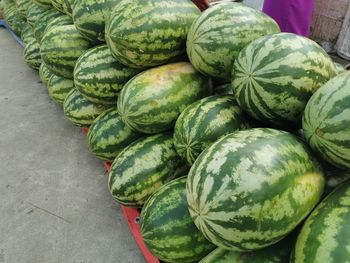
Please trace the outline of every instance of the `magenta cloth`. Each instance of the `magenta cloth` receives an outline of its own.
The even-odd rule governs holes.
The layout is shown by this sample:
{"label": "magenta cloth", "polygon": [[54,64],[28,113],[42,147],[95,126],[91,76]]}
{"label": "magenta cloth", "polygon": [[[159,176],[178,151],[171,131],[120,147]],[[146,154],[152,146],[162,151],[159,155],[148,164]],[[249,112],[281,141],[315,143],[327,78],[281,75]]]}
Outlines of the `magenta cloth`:
{"label": "magenta cloth", "polygon": [[270,16],[276,20],[280,27],[282,32],[288,32],[293,33],[304,36],[309,36],[312,15],[314,4],[314,0],[265,0],[264,2],[263,11]]}

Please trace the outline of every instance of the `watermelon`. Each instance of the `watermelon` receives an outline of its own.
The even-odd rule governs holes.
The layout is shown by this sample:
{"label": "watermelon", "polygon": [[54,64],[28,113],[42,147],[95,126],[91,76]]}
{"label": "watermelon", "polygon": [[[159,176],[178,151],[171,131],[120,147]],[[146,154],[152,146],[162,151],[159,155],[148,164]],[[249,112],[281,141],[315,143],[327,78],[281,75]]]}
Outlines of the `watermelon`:
{"label": "watermelon", "polygon": [[325,199],[319,204],[306,221],[297,239],[293,255],[292,256],[291,263],[324,262],[331,263],[348,262],[350,257],[350,238],[350,227],[349,223],[350,217],[350,180],[348,180],[335,190]]}
{"label": "watermelon", "polygon": [[75,25],[80,34],[89,40],[96,43],[105,41],[105,22],[109,16],[112,9],[121,0],[76,0],[74,6],[72,14],[73,19]]}
{"label": "watermelon", "polygon": [[228,83],[224,84],[218,85],[213,88],[213,93],[216,94],[228,94],[233,95],[233,92],[231,83]]}
{"label": "watermelon", "polygon": [[184,53],[186,48],[186,40],[187,34],[192,23],[200,14],[200,10],[189,0],[175,0],[171,1],[165,0],[151,0],[147,1],[141,0],[122,0],[112,11],[107,21],[105,38],[107,43],[116,59],[125,65],[137,68],[144,68],[151,67],[167,63],[172,59]]}
{"label": "watermelon", "polygon": [[74,84],[73,80],[63,78],[63,77],[58,76],[51,73],[52,75],[48,82],[48,92],[51,98],[57,103],[62,106],[63,106],[64,101],[71,90],[74,89]]}
{"label": "watermelon", "polygon": [[146,245],[149,249],[156,257],[165,262],[174,262],[178,263],[193,262],[197,262],[215,248],[214,244],[209,243],[202,234],[196,227],[192,220],[188,211],[186,199],[186,177],[182,177],[166,184],[153,194],[148,200],[142,210],[141,217],[141,235]]}
{"label": "watermelon", "polygon": [[303,117],[303,129],[306,139],[312,148],[318,155],[331,164],[340,168],[350,169],[350,163],[350,92],[349,88],[350,82],[350,72],[346,72],[339,75],[328,82],[313,95],[307,105]]}
{"label": "watermelon", "polygon": [[129,207],[141,207],[152,193],[169,181],[179,176],[186,174],[188,168],[178,155],[175,150],[171,133],[163,133],[140,139],[128,146],[117,156],[112,164],[109,174],[108,186],[113,197],[117,202]]}
{"label": "watermelon", "polygon": [[27,10],[27,22],[33,29],[35,23],[40,16],[41,14],[45,12],[45,8],[42,7],[38,5],[31,1],[30,0],[30,4]]}
{"label": "watermelon", "polygon": [[239,52],[247,45],[251,42],[263,36],[280,32],[279,26],[274,20],[260,11],[254,9],[239,3],[226,2],[214,6],[208,9],[199,16],[192,25],[188,34],[187,43],[187,53],[192,64],[197,70],[206,75],[227,81],[231,81],[231,73],[234,61],[238,56]]}
{"label": "watermelon", "polygon": [[14,31],[17,36],[21,38],[21,34],[22,30],[26,25],[26,22],[19,14],[17,10],[15,13],[15,15],[12,21],[12,25],[11,29]]}
{"label": "watermelon", "polygon": [[234,64],[233,77],[233,88],[238,102],[242,109],[244,110],[255,119],[271,123],[282,127],[299,124],[301,119],[302,114],[308,100],[314,92],[330,79],[336,75],[335,65],[328,55],[318,44],[313,41],[303,37],[288,33],[281,33],[261,38],[253,42],[241,51],[237,59]]}
{"label": "watermelon", "polygon": [[118,112],[126,123],[132,128],[143,133],[158,133],[173,128],[176,120],[179,115],[188,105],[197,100],[210,95],[210,84],[209,80],[201,75],[187,62],[179,62],[170,64],[147,70],[136,76],[127,83],[122,90],[118,99]]}
{"label": "watermelon", "polygon": [[24,50],[24,59],[27,65],[33,69],[38,71],[42,62],[40,52],[40,46],[38,42],[37,42],[35,38],[31,38],[26,44]]}
{"label": "watermelon", "polygon": [[72,15],[72,10],[74,2],[73,0],[51,0],[54,8],[62,13],[67,15],[71,17]]}
{"label": "watermelon", "polygon": [[75,85],[85,98],[94,103],[107,104],[117,104],[118,94],[127,81],[139,72],[139,70],[127,67],[115,60],[112,56],[110,51],[106,45],[101,45],[88,50],[76,62],[74,70],[74,81]]}
{"label": "watermelon", "polygon": [[64,10],[63,5],[65,0],[51,0],[51,3],[54,8],[58,11],[62,13],[64,13]]}
{"label": "watermelon", "polygon": [[346,72],[346,68],[341,64],[336,62],[334,63],[336,70],[337,74],[340,74],[344,72],[345,70]]}
{"label": "watermelon", "polygon": [[174,144],[178,153],[188,164],[192,165],[202,151],[208,147],[217,140],[223,136],[241,129],[245,129],[249,126],[244,117],[240,108],[238,107],[234,97],[230,95],[217,95],[204,98],[195,102],[186,108],[177,119],[174,132]]}
{"label": "watermelon", "polygon": [[197,159],[189,172],[187,186],[187,197],[190,213],[196,225],[209,241],[222,248],[235,251],[252,251],[272,245],[282,239],[290,232],[303,220],[319,201],[323,192],[325,181],[321,167],[304,143],[297,137],[287,132],[264,128],[257,128],[233,133],[224,137],[205,150]]}
{"label": "watermelon", "polygon": [[50,79],[53,75],[53,73],[46,67],[45,63],[41,63],[41,65],[39,69],[39,75],[41,80],[44,85],[48,85],[48,83]]}
{"label": "watermelon", "polygon": [[39,16],[34,25],[34,33],[35,37],[39,44],[40,42],[41,44],[41,40],[45,32],[46,28],[47,25],[54,19],[62,15],[61,13],[54,9],[50,9],[46,11]]}
{"label": "watermelon", "polygon": [[260,250],[249,252],[238,252],[222,249],[224,248],[217,248],[211,253],[200,261],[198,263],[284,263],[289,262],[290,254],[290,244],[283,240],[275,245]]}
{"label": "watermelon", "polygon": [[21,33],[22,39],[23,42],[25,46],[34,39],[35,40],[36,40],[34,36],[34,33],[32,29],[29,25],[28,22],[23,28]]}
{"label": "watermelon", "polygon": [[52,28],[57,26],[68,25],[73,25],[73,21],[72,18],[67,15],[60,14],[62,15],[58,17],[57,17],[49,22],[47,25],[44,34]]}
{"label": "watermelon", "polygon": [[52,8],[51,1],[52,0],[32,0],[34,3],[42,7],[43,8],[47,9],[51,9]]}
{"label": "watermelon", "polygon": [[123,122],[116,109],[117,108],[111,108],[100,115],[99,117],[95,119],[93,123],[90,127],[88,135],[88,143],[90,151],[95,155],[100,158],[107,161],[113,161],[122,150],[130,144],[136,140],[141,137],[141,134],[133,131]]}
{"label": "watermelon", "polygon": [[97,117],[106,110],[108,109],[108,107],[101,105],[94,104],[86,100],[80,93],[77,89],[73,88],[67,95],[64,101],[63,106],[65,117],[69,120],[75,125],[79,127],[86,127],[90,126]]}
{"label": "watermelon", "polygon": [[18,11],[20,16],[25,19],[27,18],[27,12],[29,7],[31,3],[31,0],[16,0],[16,4],[17,8]]}
{"label": "watermelon", "polygon": [[90,47],[90,43],[82,37],[76,29],[74,25],[64,25],[62,26],[57,26],[51,29],[45,33],[42,39],[41,44],[41,53],[43,61],[44,61],[49,69],[55,74],[64,78],[73,79],[73,72],[75,64],[78,58]]}

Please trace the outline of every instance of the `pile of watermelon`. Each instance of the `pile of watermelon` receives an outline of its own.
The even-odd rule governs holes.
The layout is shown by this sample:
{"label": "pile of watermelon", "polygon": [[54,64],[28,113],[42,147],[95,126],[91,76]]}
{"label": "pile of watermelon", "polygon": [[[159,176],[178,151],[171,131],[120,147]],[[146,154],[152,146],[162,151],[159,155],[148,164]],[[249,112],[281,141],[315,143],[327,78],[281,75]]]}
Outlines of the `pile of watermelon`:
{"label": "pile of watermelon", "polygon": [[347,262],[350,257],[350,159],[350,74],[342,67],[334,63],[325,51],[312,40],[289,33],[282,33],[274,20],[261,12],[238,3],[227,1],[213,5],[202,13],[191,0],[15,0],[4,0],[4,16],[10,26],[25,42],[24,57],[28,65],[39,72],[42,82],[47,86],[50,97],[62,107],[66,118],[79,127],[89,127],[88,146],[92,153],[102,160],[112,163],[109,174],[108,187],[115,201],[125,206],[141,209],[141,232],[144,242],[152,253],[164,262],[198,262],[205,263],[240,262]]}

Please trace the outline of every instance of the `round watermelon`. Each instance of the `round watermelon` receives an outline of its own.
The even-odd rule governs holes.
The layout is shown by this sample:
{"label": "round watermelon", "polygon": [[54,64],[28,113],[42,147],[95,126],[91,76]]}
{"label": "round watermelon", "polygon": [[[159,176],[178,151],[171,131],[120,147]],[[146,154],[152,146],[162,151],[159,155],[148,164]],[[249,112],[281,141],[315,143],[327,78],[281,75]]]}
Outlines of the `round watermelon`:
{"label": "round watermelon", "polygon": [[85,98],[94,103],[107,104],[117,104],[118,94],[127,81],[139,72],[139,70],[130,68],[118,62],[113,58],[111,53],[107,46],[108,45],[101,45],[88,50],[76,62],[74,70],[74,81],[75,85]]}
{"label": "round watermelon", "polygon": [[188,34],[187,43],[187,53],[192,64],[197,70],[206,75],[213,77],[222,79],[226,81],[231,81],[231,73],[234,61],[238,56],[239,52],[247,45],[254,40],[263,36],[280,32],[279,26],[274,20],[260,11],[254,9],[239,3],[226,2],[214,6],[208,9],[199,17],[193,23]]}
{"label": "round watermelon", "polygon": [[241,129],[245,129],[249,126],[236,102],[234,97],[230,95],[217,95],[204,98],[195,102],[186,108],[177,119],[174,131],[174,144],[178,153],[188,164],[192,165],[202,151],[223,136]]}
{"label": "round watermelon", "polygon": [[30,5],[28,6],[27,13],[27,22],[33,29],[35,23],[42,13],[44,13],[46,9],[38,5],[31,1],[30,0]]}
{"label": "round watermelon", "polygon": [[156,257],[165,262],[188,263],[193,262],[197,262],[213,250],[215,246],[205,239],[201,232],[196,227],[192,220],[188,211],[186,199],[186,177],[182,177],[166,184],[154,193],[148,200],[142,209],[141,218],[141,233],[143,240],[148,248]]}
{"label": "round watermelon", "polygon": [[111,108],[103,113],[97,118],[96,118],[91,126],[90,125],[88,136],[88,145],[91,152],[96,156],[104,160],[109,161],[113,161],[122,150],[136,140],[141,137],[141,134],[133,131],[124,123],[122,119],[119,115],[116,108]]}
{"label": "round watermelon", "polygon": [[32,0],[34,3],[45,9],[50,9],[52,8],[51,1],[52,0]]}
{"label": "round watermelon", "polygon": [[325,199],[319,204],[306,221],[298,237],[294,250],[292,254],[291,263],[300,263],[323,262],[331,263],[346,262],[350,259],[350,238],[350,227],[349,223],[350,217],[350,180],[348,180],[335,190]]}
{"label": "round watermelon", "polygon": [[179,176],[185,175],[187,171],[187,167],[178,155],[174,147],[172,133],[164,133],[143,138],[138,140],[127,147],[117,156],[112,164],[109,174],[109,179],[108,183],[109,189],[113,197],[117,202],[129,207],[141,207],[152,193],[169,181]]}
{"label": "round watermelon", "polygon": [[41,52],[42,58],[45,63],[50,70],[55,74],[64,78],[73,79],[73,72],[75,64],[78,58],[90,47],[90,43],[79,34],[74,25],[63,25],[54,27],[45,33],[42,39],[41,44]]}
{"label": "round watermelon", "polygon": [[79,127],[86,127],[90,126],[97,117],[106,110],[108,109],[108,107],[101,105],[94,104],[88,101],[82,96],[78,90],[74,88],[67,95],[64,101],[63,106],[65,117],[69,120],[75,125]]}
{"label": "round watermelon", "polygon": [[28,9],[31,4],[31,0],[16,0],[16,3],[17,9],[21,17],[25,19],[27,18],[27,13]]}
{"label": "round watermelon", "polygon": [[167,63],[172,59],[184,53],[186,48],[186,40],[187,34],[192,23],[200,14],[200,10],[189,0],[150,0],[146,1],[142,0],[123,0],[112,10],[106,25],[106,41],[116,59],[125,65],[137,68],[144,68],[151,67]]}
{"label": "round watermelon", "polygon": [[211,93],[210,81],[197,72],[189,63],[185,62],[174,63],[147,70],[136,76],[127,83],[122,90],[118,98],[118,111],[122,118],[131,128],[140,132],[149,134],[162,132],[173,128],[176,120],[182,111],[189,105],[197,100],[207,96]]}
{"label": "round watermelon", "polygon": [[51,29],[52,28],[58,26],[69,25],[73,25],[73,21],[72,18],[67,15],[61,14],[61,16],[57,17],[49,22],[46,27],[45,32],[45,33]]}
{"label": "round watermelon", "polygon": [[47,25],[54,19],[62,15],[61,13],[54,9],[49,9],[40,15],[34,25],[34,33],[36,40],[37,38],[38,43],[41,43],[41,40],[45,32],[46,28]]}
{"label": "round watermelon", "polygon": [[341,168],[350,169],[350,107],[349,109],[350,101],[350,72],[346,72],[339,75],[328,82],[313,95],[307,105],[303,117],[303,129],[306,139],[312,148],[318,155],[331,164]]}
{"label": "round watermelon", "polygon": [[35,38],[31,38],[26,44],[24,50],[24,59],[27,65],[33,69],[38,71],[42,62],[41,58],[40,49],[39,43],[37,42]]}
{"label": "round watermelon", "polygon": [[253,42],[241,51],[237,59],[234,64],[233,75],[233,89],[238,102],[241,108],[254,118],[258,120],[268,122],[283,127],[292,125],[296,126],[300,123],[302,114],[307,102],[314,92],[330,79],[336,75],[334,63],[328,55],[318,44],[311,40],[303,37],[288,33],[281,33],[261,38]]}
{"label": "round watermelon", "polygon": [[39,75],[41,80],[44,85],[48,85],[48,83],[50,79],[53,75],[53,73],[46,67],[45,63],[41,63],[41,65],[39,69]]}
{"label": "round watermelon", "polygon": [[51,98],[57,103],[62,106],[69,92],[74,89],[74,84],[73,80],[68,79],[52,74],[52,75],[48,82],[48,92]]}
{"label": "round watermelon", "polygon": [[323,193],[325,181],[321,167],[304,143],[297,137],[287,132],[264,128],[258,128],[237,132],[227,135],[205,150],[197,159],[189,172],[187,184],[187,197],[190,213],[196,225],[209,241],[222,248],[235,251],[254,251],[275,244],[289,233],[309,214],[320,199]]}

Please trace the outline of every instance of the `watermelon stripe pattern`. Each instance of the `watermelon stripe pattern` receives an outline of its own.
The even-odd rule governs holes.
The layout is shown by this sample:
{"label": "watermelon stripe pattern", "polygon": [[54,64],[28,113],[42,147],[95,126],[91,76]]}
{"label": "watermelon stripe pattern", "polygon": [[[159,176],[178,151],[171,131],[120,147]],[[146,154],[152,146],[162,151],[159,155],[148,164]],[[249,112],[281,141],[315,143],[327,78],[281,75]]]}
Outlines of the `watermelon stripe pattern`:
{"label": "watermelon stripe pattern", "polygon": [[63,104],[64,111],[65,117],[69,120],[75,125],[79,127],[87,127],[91,125],[96,118],[106,110],[109,108],[104,106],[94,104],[88,101],[82,96],[78,90],[74,88],[68,94]]}
{"label": "watermelon stripe pattern", "polygon": [[122,150],[133,142],[140,138],[142,135],[139,133],[133,131],[123,122],[116,109],[117,108],[111,108],[103,113],[97,118],[95,120],[89,129],[88,138],[88,143],[90,151],[96,156],[103,160],[109,161],[113,161]]}
{"label": "watermelon stripe pattern", "polygon": [[41,43],[41,40],[45,32],[46,28],[46,27],[50,21],[51,22],[54,19],[62,15],[61,13],[53,9],[49,9],[40,15],[34,25],[34,33],[36,40],[37,38],[38,43]]}
{"label": "watermelon stripe pattern", "polygon": [[175,178],[186,174],[187,167],[176,152],[173,143],[172,133],[163,133],[140,139],[127,147],[119,154],[112,164],[109,174],[108,186],[113,198],[119,203],[129,207],[141,207],[153,192],[157,190],[167,182]]}
{"label": "watermelon stripe pattern", "polygon": [[85,98],[92,102],[102,104],[112,104],[116,105],[117,103],[118,94],[128,80],[129,80],[139,72],[139,70],[130,68],[123,65],[115,60],[107,46],[108,45],[102,45],[90,49],[81,56],[80,56],[75,65],[74,72],[74,81],[75,85]]}
{"label": "watermelon stripe pattern", "polygon": [[330,263],[347,262],[350,257],[350,238],[350,228],[349,224],[350,220],[350,179],[334,190],[326,199],[324,199],[312,213],[305,223],[298,237],[292,259],[291,263],[324,262]]}
{"label": "watermelon stripe pattern", "polygon": [[48,85],[48,83],[50,79],[53,75],[53,73],[46,67],[45,63],[41,63],[41,65],[39,69],[39,75],[41,80],[44,85]]}
{"label": "watermelon stripe pattern", "polygon": [[52,8],[51,1],[52,0],[30,0],[32,1],[39,6],[47,10],[48,9]]}
{"label": "watermelon stripe pattern", "polygon": [[196,225],[206,237],[210,241],[216,245],[229,250],[238,251],[249,251],[264,248],[277,242],[283,238],[303,220],[319,201],[323,193],[325,181],[321,167],[305,145],[295,136],[286,132],[272,129],[259,128],[235,132],[224,137],[205,150],[196,161],[189,172],[187,184],[187,199],[190,213]]}
{"label": "watermelon stripe pattern", "polygon": [[45,12],[46,9],[38,5],[31,1],[29,2],[31,2],[27,10],[27,22],[33,29],[35,23],[41,14]]}
{"label": "watermelon stripe pattern", "polygon": [[141,214],[141,233],[145,243],[152,253],[161,260],[167,262],[185,263],[186,262],[197,262],[209,253],[215,246],[207,241],[194,224],[187,209],[186,194],[186,177],[182,177],[166,184],[152,195],[147,202],[144,207]]}
{"label": "watermelon stripe pattern", "polygon": [[174,141],[175,147],[178,153],[188,164],[192,165],[202,151],[220,138],[228,134],[238,130],[244,129],[249,127],[248,123],[246,122],[242,112],[235,101],[235,97],[228,95],[217,95],[208,97],[195,102],[186,108],[177,119],[174,132]]}
{"label": "watermelon stripe pattern", "polygon": [[234,64],[233,75],[233,87],[235,95],[240,106],[244,110],[255,119],[272,123],[277,125],[281,125],[300,122],[302,114],[307,102],[313,93],[330,79],[336,75],[335,67],[333,62],[325,51],[313,41],[303,37],[287,33],[281,33],[261,38],[253,42],[241,51],[237,59]]}
{"label": "watermelon stripe pattern", "polygon": [[162,132],[173,128],[176,120],[182,111],[189,105],[197,100],[210,95],[211,91],[210,81],[197,72],[189,63],[184,62],[170,64],[147,70],[137,75],[128,82],[122,90],[118,99],[118,111],[123,119],[131,128],[140,132],[150,134]]}
{"label": "watermelon stripe pattern", "polygon": [[62,106],[69,92],[74,89],[74,83],[72,80],[68,79],[52,74],[52,75],[48,82],[48,92],[51,98],[57,103]]}
{"label": "watermelon stripe pattern", "polygon": [[241,4],[228,2],[215,5],[204,12],[195,21],[192,25],[188,34],[187,43],[187,53],[193,66],[199,71],[206,75],[227,81],[231,81],[231,72],[234,60],[238,57],[239,52],[247,45],[254,40],[263,36],[281,32],[279,26],[272,18],[259,11]]}
{"label": "watermelon stripe pattern", "polygon": [[123,0],[113,9],[106,25],[106,41],[113,54],[116,59],[125,65],[137,68],[144,68],[151,67],[167,63],[172,59],[184,53],[185,49],[187,34],[192,23],[200,14],[200,10],[189,0],[175,0],[171,1],[165,0],[151,0],[147,1],[139,0]]}
{"label": "watermelon stripe pattern", "polygon": [[75,64],[78,58],[90,47],[90,43],[82,37],[76,29],[74,25],[65,25],[63,26],[58,26],[51,29],[45,33],[42,39],[41,46],[41,52],[42,58],[45,63],[50,70],[55,74],[68,79],[73,79],[73,72]]}
{"label": "watermelon stripe pattern", "polygon": [[45,32],[45,33],[51,29],[52,28],[57,26],[68,25],[73,25],[73,21],[72,18],[67,15],[60,14],[62,15],[58,17],[49,22],[46,27]]}
{"label": "watermelon stripe pattern", "polygon": [[350,94],[349,90],[350,82],[350,72],[345,72],[332,79],[316,92],[309,101],[304,112],[303,119],[303,131],[308,142],[314,151],[321,157],[328,162],[340,168],[349,169],[350,165]]}
{"label": "watermelon stripe pattern", "polygon": [[25,44],[24,53],[24,59],[27,65],[33,69],[38,71],[42,62],[40,51],[40,46],[34,37],[30,37],[26,40],[29,41]]}

